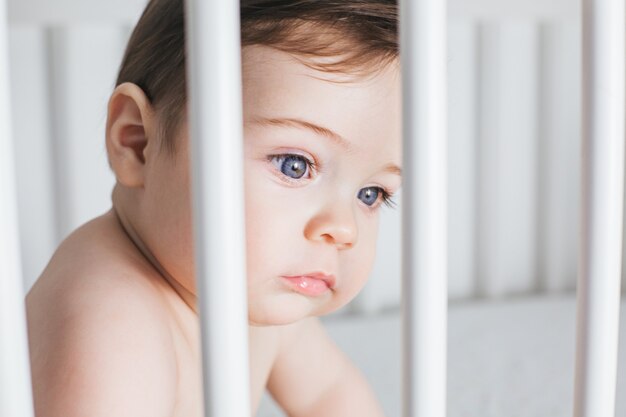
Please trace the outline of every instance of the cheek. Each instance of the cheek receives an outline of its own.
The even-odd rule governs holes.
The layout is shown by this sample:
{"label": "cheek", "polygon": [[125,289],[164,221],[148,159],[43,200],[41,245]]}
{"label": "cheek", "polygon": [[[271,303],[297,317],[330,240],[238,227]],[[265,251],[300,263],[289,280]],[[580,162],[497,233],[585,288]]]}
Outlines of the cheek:
{"label": "cheek", "polygon": [[245,197],[246,243],[246,254],[248,262],[248,272],[250,277],[260,274],[271,265],[285,265],[285,255],[289,252],[289,237],[293,236],[294,230],[298,227],[297,221],[291,208],[273,193],[272,187],[258,177],[246,180]]}
{"label": "cheek", "polygon": [[378,234],[378,217],[367,222],[360,226],[359,241],[355,247],[345,253],[345,261],[342,265],[342,271],[347,278],[347,283],[351,292],[356,292],[362,288],[365,284],[373,267],[376,253],[376,249]]}

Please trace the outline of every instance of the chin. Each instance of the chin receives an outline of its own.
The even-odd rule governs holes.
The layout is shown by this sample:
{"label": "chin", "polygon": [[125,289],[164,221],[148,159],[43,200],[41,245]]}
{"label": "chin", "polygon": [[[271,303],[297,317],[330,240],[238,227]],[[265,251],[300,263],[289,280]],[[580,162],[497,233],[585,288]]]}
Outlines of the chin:
{"label": "chin", "polygon": [[248,315],[248,323],[252,326],[276,326],[292,324],[308,317],[325,315],[329,313],[333,310],[327,305],[322,306],[313,302],[306,297],[291,293],[270,301],[266,303],[249,306]]}

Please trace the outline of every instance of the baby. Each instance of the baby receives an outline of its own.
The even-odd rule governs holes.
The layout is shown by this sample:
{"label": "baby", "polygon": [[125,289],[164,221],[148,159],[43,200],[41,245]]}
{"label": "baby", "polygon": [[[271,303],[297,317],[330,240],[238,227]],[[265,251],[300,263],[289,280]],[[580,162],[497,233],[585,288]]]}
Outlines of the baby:
{"label": "baby", "polygon": [[[393,204],[392,196],[401,185],[401,84],[397,44],[397,9],[396,0],[245,0],[241,2],[244,126],[244,165],[244,169],[251,402],[254,416],[265,388],[290,417],[371,417],[384,415],[366,379],[326,334],[318,318],[345,306],[363,288],[373,264],[381,206]],[[201,349],[194,266],[184,44],[183,0],[151,0],[133,33],[107,110],[106,145],[110,165],[116,177],[111,210],[80,227],[62,243],[26,299],[36,416],[41,417],[172,417],[198,417],[202,415]]]}

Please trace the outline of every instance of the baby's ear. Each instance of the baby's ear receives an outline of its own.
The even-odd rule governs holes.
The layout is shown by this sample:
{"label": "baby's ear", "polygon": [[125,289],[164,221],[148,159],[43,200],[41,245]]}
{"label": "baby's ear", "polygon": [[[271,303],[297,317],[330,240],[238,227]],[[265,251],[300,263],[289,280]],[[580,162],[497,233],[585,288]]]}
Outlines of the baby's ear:
{"label": "baby's ear", "polygon": [[144,185],[146,148],[155,129],[155,119],[152,105],[142,89],[133,83],[123,83],[115,89],[109,101],[106,129],[106,144],[109,161],[119,183],[128,187],[140,187]]}

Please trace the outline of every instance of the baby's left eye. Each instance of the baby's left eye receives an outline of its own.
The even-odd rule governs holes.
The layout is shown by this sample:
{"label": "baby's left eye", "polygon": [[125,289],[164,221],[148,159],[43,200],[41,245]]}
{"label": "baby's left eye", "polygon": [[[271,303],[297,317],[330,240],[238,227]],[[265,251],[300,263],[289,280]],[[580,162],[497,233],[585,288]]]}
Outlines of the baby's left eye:
{"label": "baby's left eye", "polygon": [[369,187],[360,190],[358,196],[366,205],[371,206],[377,202],[380,191],[379,187]]}
{"label": "baby's left eye", "polygon": [[382,202],[389,207],[393,208],[396,203],[392,198],[392,194],[383,188],[379,187],[366,187],[368,188],[361,189],[358,194],[358,198],[371,208],[376,209],[375,205],[378,200],[380,195],[382,194]]}

